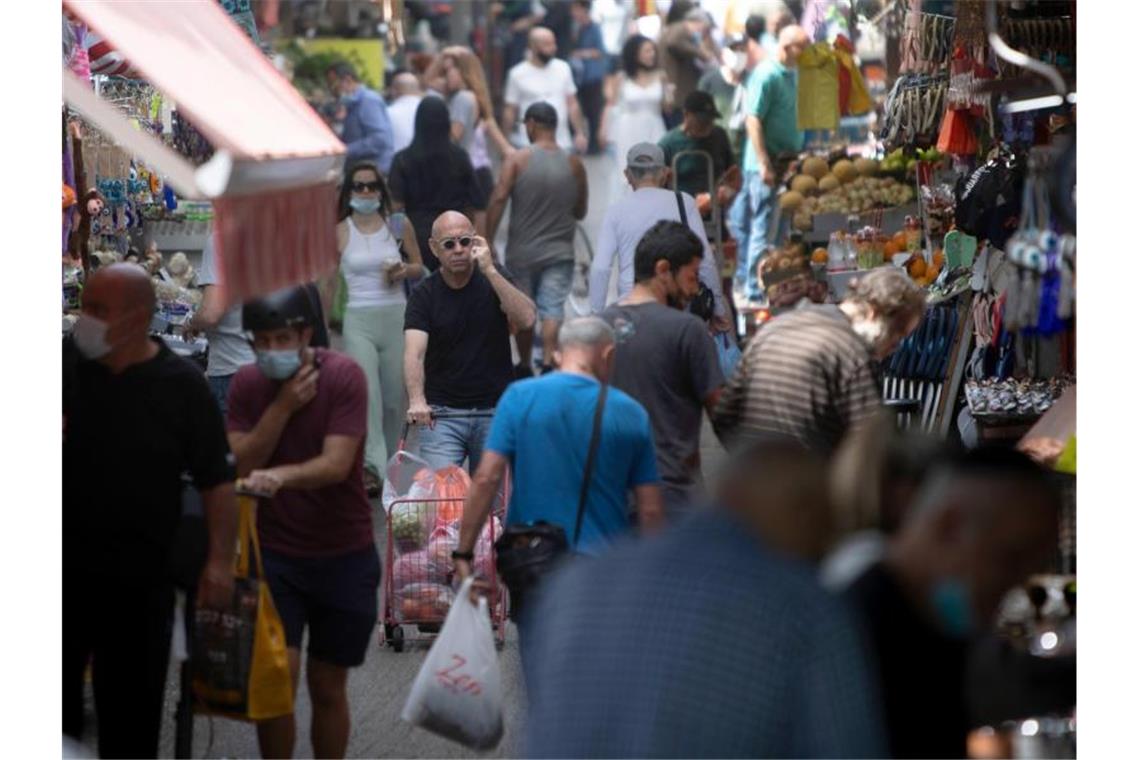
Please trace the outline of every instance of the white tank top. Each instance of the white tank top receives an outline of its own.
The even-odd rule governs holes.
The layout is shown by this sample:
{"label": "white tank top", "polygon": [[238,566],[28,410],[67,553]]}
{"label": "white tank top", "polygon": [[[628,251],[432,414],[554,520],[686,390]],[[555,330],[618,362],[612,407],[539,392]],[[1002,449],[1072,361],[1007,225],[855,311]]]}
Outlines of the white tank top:
{"label": "white tank top", "polygon": [[373,234],[360,233],[350,216],[348,220],[349,239],[341,260],[341,267],[348,289],[347,308],[369,308],[389,305],[404,304],[406,300],[403,283],[399,282],[389,285],[384,274],[387,265],[401,259],[397,242],[386,225]]}

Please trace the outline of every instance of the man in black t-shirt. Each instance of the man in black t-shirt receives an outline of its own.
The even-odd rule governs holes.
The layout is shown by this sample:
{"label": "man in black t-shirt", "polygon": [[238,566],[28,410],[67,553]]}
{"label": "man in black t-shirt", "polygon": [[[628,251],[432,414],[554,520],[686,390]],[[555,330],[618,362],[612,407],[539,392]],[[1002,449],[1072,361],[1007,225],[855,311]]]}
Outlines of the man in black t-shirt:
{"label": "man in black t-shirt", "polygon": [[490,417],[499,397],[514,377],[509,334],[534,329],[537,306],[497,270],[485,239],[477,236],[469,218],[451,210],[436,218],[429,243],[441,267],[413,290],[408,302],[405,319],[405,376],[409,402],[407,422],[420,426],[420,453],[435,469],[450,464],[461,465],[467,458],[472,472],[477,467],[490,424]]}
{"label": "man in black t-shirt", "polygon": [[81,315],[71,338],[63,344],[63,732],[79,741],[84,727],[84,673],[89,661],[93,662],[100,757],[157,757],[170,643],[174,596],[172,554],[182,510],[183,473],[189,473],[202,498],[209,536],[208,556],[198,584],[197,604],[220,609],[231,604],[237,524],[233,463],[221,416],[202,371],[147,335],[156,300],[147,274],[134,264],[116,264],[96,272],[84,290]]}
{"label": "man in black t-shirt", "polygon": [[898,533],[891,538],[883,560],[866,571],[844,594],[860,614],[876,656],[892,757],[922,758],[966,757],[966,735],[971,729],[966,667],[972,641],[989,628],[1005,592],[1035,573],[1046,571],[1056,540],[1059,500],[1044,471],[1022,454],[1006,450],[982,448],[938,465],[925,481]]}

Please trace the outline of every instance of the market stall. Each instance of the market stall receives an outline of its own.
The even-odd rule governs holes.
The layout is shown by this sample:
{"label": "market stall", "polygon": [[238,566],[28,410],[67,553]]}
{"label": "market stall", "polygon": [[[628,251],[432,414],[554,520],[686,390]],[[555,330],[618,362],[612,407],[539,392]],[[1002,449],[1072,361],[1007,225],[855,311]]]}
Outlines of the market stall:
{"label": "market stall", "polygon": [[876,142],[811,144],[791,167],[780,188],[774,246],[759,270],[774,314],[804,299],[840,301],[850,280],[877,266],[900,266],[926,292],[929,307],[919,326],[880,367],[884,400],[898,412],[898,425],[957,440],[970,447],[986,443],[1020,447],[1053,471],[1063,499],[1055,560],[1008,597],[987,650],[981,651],[970,678],[979,729],[970,739],[971,757],[1070,757],[1075,750],[1076,585],[1075,420],[1076,219],[1075,210],[1075,9],[1072,3],[942,3],[896,2],[902,13],[882,12],[883,23],[897,25],[903,67],[880,108]]}

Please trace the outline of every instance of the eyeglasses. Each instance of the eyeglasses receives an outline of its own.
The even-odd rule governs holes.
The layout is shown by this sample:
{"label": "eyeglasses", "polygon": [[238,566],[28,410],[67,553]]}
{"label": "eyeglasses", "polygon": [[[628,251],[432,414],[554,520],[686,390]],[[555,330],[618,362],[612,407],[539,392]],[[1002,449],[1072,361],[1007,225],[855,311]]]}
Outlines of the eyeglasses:
{"label": "eyeglasses", "polygon": [[357,193],[374,192],[379,192],[382,186],[378,180],[373,182],[354,182],[352,185],[352,190]]}
{"label": "eyeglasses", "polygon": [[444,249],[449,251],[454,249],[457,245],[462,248],[467,248],[472,244],[473,238],[469,236],[465,236],[457,238],[449,238],[437,241]]}

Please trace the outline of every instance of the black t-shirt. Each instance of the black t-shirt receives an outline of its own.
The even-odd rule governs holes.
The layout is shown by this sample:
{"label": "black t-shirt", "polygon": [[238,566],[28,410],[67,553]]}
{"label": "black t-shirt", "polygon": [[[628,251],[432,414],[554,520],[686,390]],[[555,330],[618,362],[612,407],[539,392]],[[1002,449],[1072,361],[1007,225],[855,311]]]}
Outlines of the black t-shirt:
{"label": "black t-shirt", "polygon": [[477,180],[468,153],[458,145],[449,145],[446,154],[425,157],[419,156],[407,149],[399,152],[394,157],[388,179],[393,198],[402,203],[415,232],[423,262],[429,271],[435,271],[440,263],[427,244],[435,221],[443,212],[451,210],[463,212],[469,208],[486,209],[487,201]]}
{"label": "black t-shirt", "polygon": [[961,758],[966,756],[966,737],[971,728],[966,691],[966,671],[969,643],[945,636],[916,611],[889,570],[880,563],[867,570],[844,594],[859,612],[876,656],[884,702],[891,756],[909,758]]}
{"label": "black t-shirt", "polygon": [[183,473],[188,473],[200,491],[235,479],[234,461],[227,442],[222,416],[201,370],[160,344],[157,356],[115,375],[99,363],[83,359],[69,339],[63,345],[63,564],[65,573],[93,573],[140,582],[163,579],[182,509]]}
{"label": "black t-shirt", "polygon": [[487,278],[477,268],[470,281],[461,289],[451,288],[438,273],[433,273],[413,289],[406,308],[405,329],[421,330],[429,335],[425,363],[425,394],[428,404],[467,409],[494,407],[502,393],[513,378],[509,324],[498,297]]}

